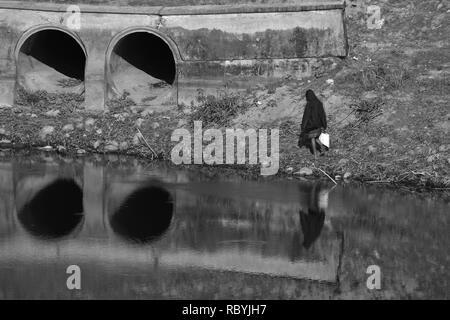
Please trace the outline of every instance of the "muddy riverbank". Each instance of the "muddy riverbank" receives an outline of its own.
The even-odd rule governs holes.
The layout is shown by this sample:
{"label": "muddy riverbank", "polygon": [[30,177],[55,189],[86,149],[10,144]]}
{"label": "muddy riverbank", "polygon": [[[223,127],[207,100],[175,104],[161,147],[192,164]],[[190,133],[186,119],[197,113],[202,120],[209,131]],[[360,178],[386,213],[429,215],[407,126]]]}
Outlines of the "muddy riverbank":
{"label": "muddy riverbank", "polygon": [[[91,113],[77,110],[63,113],[57,109],[43,108],[12,107],[0,109],[0,145],[3,154],[10,152],[15,153],[38,149],[64,154],[81,156],[89,154],[134,155],[148,162],[156,159],[170,161],[170,151],[176,143],[170,140],[173,130],[182,127],[190,128],[191,124],[187,122],[185,112],[178,110],[155,114],[131,108],[128,112]],[[273,124],[268,128],[279,128],[280,132],[280,168],[277,175],[299,179],[326,178],[319,168],[326,172],[335,179],[348,182],[354,181],[398,187],[407,187],[417,190],[429,189],[447,191],[450,186],[447,159],[450,147],[445,145],[430,155],[434,157],[432,163],[428,162],[429,156],[424,157],[423,162],[417,162],[417,154],[403,153],[399,155],[401,149],[392,154],[392,149],[385,150],[377,145],[369,147],[357,145],[338,140],[326,156],[320,157],[315,161],[306,149],[299,150],[296,144],[297,131],[293,123],[283,123],[278,127]],[[230,165],[213,166],[203,165],[203,170],[214,172],[218,168],[239,172],[243,176],[254,179],[260,175],[260,165]],[[146,140],[140,138],[140,131]],[[191,167],[198,169],[198,164]]]}

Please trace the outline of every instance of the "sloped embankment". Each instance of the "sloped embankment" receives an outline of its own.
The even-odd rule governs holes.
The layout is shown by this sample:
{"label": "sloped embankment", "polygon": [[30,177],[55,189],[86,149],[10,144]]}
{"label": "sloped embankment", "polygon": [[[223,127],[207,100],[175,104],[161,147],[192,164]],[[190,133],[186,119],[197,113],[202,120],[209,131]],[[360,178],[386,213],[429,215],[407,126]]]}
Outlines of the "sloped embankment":
{"label": "sloped embankment", "polygon": [[280,145],[282,170],[292,173],[303,167],[312,167],[314,159],[306,149],[299,150],[296,146],[297,136],[305,102],[304,94],[307,89],[312,89],[320,95],[327,111],[332,144],[332,148],[328,155],[317,160],[314,164],[328,172],[341,177],[345,174],[364,181],[409,184],[446,188],[450,186],[450,81],[450,1],[391,1],[379,3],[368,1],[366,5],[377,4],[381,7],[381,17],[384,22],[381,29],[368,29],[365,7],[351,11],[347,21],[350,50],[348,58],[342,61],[336,71],[321,77],[295,81],[287,78],[278,88],[262,88],[252,96],[259,102],[234,121],[239,125],[272,128],[280,126],[282,139]]}

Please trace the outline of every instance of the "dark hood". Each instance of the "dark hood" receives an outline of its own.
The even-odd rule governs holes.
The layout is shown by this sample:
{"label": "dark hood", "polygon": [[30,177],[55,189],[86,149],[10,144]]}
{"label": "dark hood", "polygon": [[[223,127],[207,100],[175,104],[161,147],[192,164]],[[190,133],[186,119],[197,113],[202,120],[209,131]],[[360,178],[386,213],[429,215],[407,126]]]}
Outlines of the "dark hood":
{"label": "dark hood", "polygon": [[306,93],[306,98],[307,102],[315,102],[319,101],[315,94],[312,90],[307,90]]}
{"label": "dark hood", "polygon": [[308,132],[314,129],[320,128],[321,127],[325,129],[327,128],[326,114],[325,113],[322,102],[320,101],[312,90],[307,90],[306,95],[307,104],[306,104],[302,120],[301,129],[302,132]]}

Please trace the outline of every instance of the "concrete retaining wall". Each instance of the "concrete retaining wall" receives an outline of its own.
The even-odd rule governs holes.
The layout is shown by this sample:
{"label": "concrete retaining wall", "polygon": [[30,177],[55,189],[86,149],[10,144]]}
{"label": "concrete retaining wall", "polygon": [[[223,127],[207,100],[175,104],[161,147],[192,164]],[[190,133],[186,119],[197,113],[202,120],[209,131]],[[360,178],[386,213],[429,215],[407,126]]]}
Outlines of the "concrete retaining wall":
{"label": "concrete retaining wall", "polygon": [[[82,5],[79,31],[69,28],[73,20],[73,14],[66,12],[67,5],[47,3],[28,3],[14,1],[0,3],[0,103],[12,105],[17,87],[17,79],[28,76],[18,64],[22,46],[31,35],[50,29],[58,30],[67,34],[80,44],[86,55],[84,84],[86,109],[102,110],[109,99],[120,98],[125,91],[131,92],[132,97],[139,97],[134,102],[139,105],[152,105],[156,108],[167,108],[182,102],[189,103],[195,99],[196,89],[216,90],[225,86],[236,89],[245,89],[252,85],[274,81],[287,75],[300,78],[328,70],[336,57],[345,57],[347,53],[347,43],[344,19],[344,5],[340,2],[318,2],[314,3],[292,2],[280,4],[272,1],[263,5],[208,5],[184,7],[122,7]],[[173,59],[176,74],[173,83],[162,86],[152,84],[154,75],[146,74],[129,56],[115,57],[114,52],[117,43],[136,32],[145,32],[156,36],[154,43],[138,43],[149,50],[156,46],[167,46],[173,56],[167,59],[147,62],[157,67]],[[119,78],[111,70],[123,70]]]}

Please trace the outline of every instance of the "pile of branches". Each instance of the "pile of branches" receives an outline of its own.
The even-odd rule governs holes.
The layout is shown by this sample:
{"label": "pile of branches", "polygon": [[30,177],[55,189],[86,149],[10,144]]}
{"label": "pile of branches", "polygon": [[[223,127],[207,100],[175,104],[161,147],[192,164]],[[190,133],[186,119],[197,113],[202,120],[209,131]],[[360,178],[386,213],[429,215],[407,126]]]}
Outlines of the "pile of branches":
{"label": "pile of branches", "polygon": [[355,124],[353,125],[358,127],[369,122],[382,114],[382,107],[384,103],[381,98],[377,98],[372,100],[362,100],[360,103],[351,105],[352,110],[354,110],[357,119]]}

